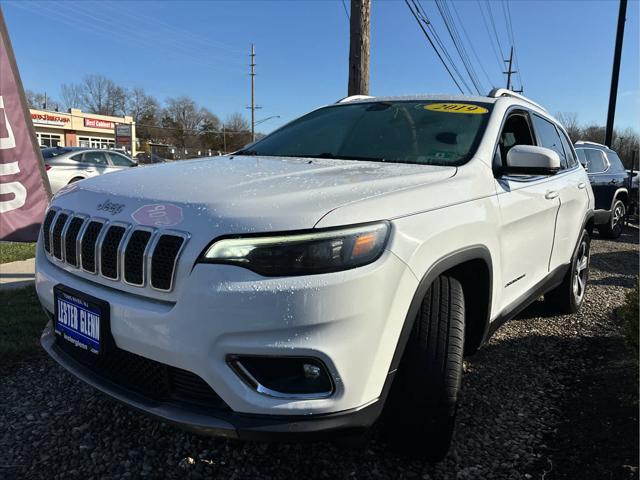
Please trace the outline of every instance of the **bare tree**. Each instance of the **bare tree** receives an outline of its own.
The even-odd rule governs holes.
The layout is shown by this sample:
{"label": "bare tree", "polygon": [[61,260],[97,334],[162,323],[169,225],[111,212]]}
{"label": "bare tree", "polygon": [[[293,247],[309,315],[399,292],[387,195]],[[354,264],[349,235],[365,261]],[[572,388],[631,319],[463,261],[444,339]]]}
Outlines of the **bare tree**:
{"label": "bare tree", "polygon": [[575,143],[576,141],[580,140],[581,133],[581,129],[578,123],[577,114],[573,112],[569,113],[565,112],[556,113],[556,117],[560,123],[564,126],[569,136],[571,141]]}
{"label": "bare tree", "polygon": [[233,113],[228,116],[225,122],[225,141],[226,151],[232,151],[240,149],[245,145],[251,142],[251,128],[249,122],[239,113]]}
{"label": "bare tree", "polygon": [[180,125],[180,127],[186,131],[196,131],[210,112],[204,108],[199,108],[195,101],[189,97],[185,96],[174,98],[168,98],[166,101],[165,116],[168,116],[174,122]]}
{"label": "bare tree", "polygon": [[123,115],[126,108],[127,91],[103,75],[87,75],[79,86],[81,90],[81,102],[84,109],[92,113],[106,115]]}
{"label": "bare tree", "polygon": [[61,94],[64,108],[68,110],[72,108],[81,108],[83,103],[83,93],[81,85],[77,84],[61,84]]}
{"label": "bare tree", "polygon": [[45,93],[35,92],[31,90],[27,89],[25,93],[28,105],[31,108],[37,109],[58,110],[59,106],[58,102],[48,97]]}

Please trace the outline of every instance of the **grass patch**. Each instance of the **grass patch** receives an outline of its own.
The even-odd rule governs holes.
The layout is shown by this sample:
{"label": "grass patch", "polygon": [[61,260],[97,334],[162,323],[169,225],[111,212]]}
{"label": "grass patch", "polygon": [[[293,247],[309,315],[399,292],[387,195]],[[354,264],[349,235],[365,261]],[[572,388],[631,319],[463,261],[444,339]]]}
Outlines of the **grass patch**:
{"label": "grass patch", "polygon": [[640,280],[636,279],[635,287],[627,293],[625,304],[618,309],[617,316],[621,321],[626,340],[636,355],[638,355],[639,341],[639,321],[640,313],[639,300],[640,302],[639,293]]}
{"label": "grass patch", "polygon": [[35,243],[0,242],[0,263],[8,263],[16,261],[23,260],[35,257]]}
{"label": "grass patch", "polygon": [[33,286],[23,288],[0,291],[0,364],[4,367],[33,353],[40,349],[39,340],[40,335],[48,319],[42,309]]}

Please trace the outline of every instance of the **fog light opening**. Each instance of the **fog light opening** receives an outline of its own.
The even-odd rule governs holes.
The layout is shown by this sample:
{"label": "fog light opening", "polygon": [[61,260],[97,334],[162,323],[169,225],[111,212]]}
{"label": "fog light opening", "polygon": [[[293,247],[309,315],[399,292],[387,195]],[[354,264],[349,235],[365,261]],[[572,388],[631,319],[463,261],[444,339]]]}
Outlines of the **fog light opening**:
{"label": "fog light opening", "polygon": [[303,399],[314,399],[325,398],[333,394],[335,389],[331,376],[321,360],[310,357],[290,357],[231,355],[227,357],[227,363],[242,380],[253,389],[259,393],[276,398]]}

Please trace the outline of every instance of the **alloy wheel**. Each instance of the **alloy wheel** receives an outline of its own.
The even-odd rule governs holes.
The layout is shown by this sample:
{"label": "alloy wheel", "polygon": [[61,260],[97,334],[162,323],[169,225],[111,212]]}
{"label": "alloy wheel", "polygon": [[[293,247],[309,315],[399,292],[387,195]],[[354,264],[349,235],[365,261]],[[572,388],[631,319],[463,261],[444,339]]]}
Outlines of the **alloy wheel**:
{"label": "alloy wheel", "polygon": [[581,241],[574,267],[573,278],[573,293],[575,298],[576,304],[580,304],[584,296],[586,288],[588,273],[590,246],[587,238],[583,238]]}
{"label": "alloy wheel", "polygon": [[625,212],[625,208],[624,203],[618,202],[615,206],[612,216],[612,226],[611,230],[616,234],[620,234],[624,226]]}

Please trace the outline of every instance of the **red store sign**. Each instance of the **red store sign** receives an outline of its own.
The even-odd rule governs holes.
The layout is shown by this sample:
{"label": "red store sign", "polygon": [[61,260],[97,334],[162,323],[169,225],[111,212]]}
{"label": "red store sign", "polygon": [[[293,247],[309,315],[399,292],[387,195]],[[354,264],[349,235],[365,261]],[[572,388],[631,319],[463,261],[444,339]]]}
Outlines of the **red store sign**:
{"label": "red store sign", "polygon": [[31,113],[33,123],[41,124],[50,125],[64,126],[65,124],[70,123],[70,118],[58,115],[54,115],[46,113],[42,114],[38,113]]}
{"label": "red store sign", "polygon": [[96,128],[109,129],[114,130],[114,122],[103,120],[88,118],[84,118],[84,127]]}

